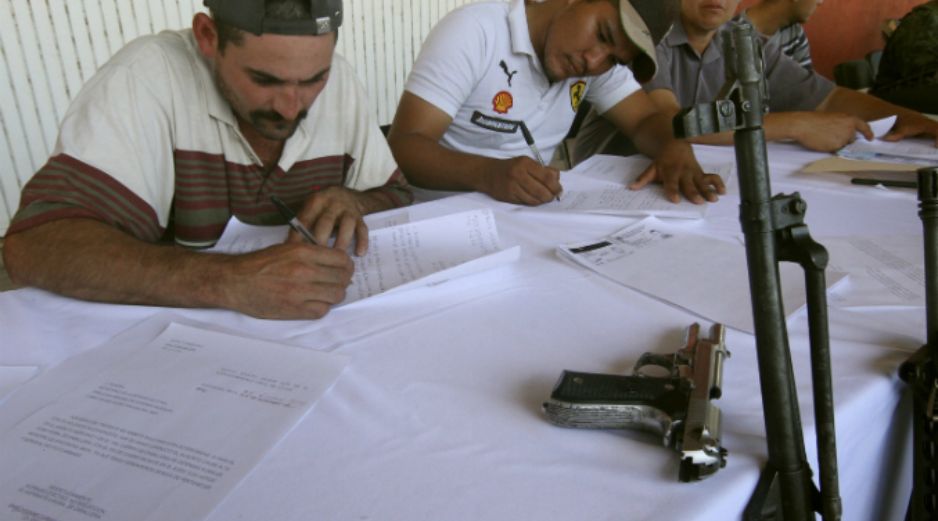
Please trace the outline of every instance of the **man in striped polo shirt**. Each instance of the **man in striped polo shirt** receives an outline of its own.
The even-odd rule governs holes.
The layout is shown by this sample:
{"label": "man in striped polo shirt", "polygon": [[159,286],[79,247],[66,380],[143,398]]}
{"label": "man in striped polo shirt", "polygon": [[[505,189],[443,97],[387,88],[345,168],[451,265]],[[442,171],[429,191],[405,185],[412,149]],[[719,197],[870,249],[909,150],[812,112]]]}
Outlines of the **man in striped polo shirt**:
{"label": "man in striped polo shirt", "polygon": [[777,41],[781,51],[807,70],[813,69],[808,39],[802,25],[808,20],[823,0],[762,0],[737,15],[736,19],[749,22],[757,31],[766,36]]}
{"label": "man in striped polo shirt", "polygon": [[[185,307],[218,307],[270,318],[316,318],[343,299],[354,266],[345,250],[353,245],[357,255],[367,250],[367,230],[362,215],[410,203],[413,197],[396,165],[349,64],[333,52],[342,15],[342,0],[205,0],[211,12],[195,14],[192,29],[143,37],[130,43],[101,68],[77,96],[63,120],[57,144],[51,158],[24,187],[20,207],[7,234],[3,256],[12,281],[87,300]],[[321,245],[335,234],[334,248],[307,244],[292,235],[286,243],[244,255],[225,255],[194,251],[214,244],[232,215],[251,224],[283,224],[284,220],[270,198],[277,195],[296,211]]]}

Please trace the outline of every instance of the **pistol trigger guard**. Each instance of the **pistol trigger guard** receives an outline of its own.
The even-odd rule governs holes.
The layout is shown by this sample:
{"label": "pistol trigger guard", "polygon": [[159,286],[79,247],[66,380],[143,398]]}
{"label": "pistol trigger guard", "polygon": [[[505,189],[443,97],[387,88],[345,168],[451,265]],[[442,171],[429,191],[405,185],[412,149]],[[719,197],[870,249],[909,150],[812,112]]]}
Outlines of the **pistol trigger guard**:
{"label": "pistol trigger guard", "polygon": [[673,355],[665,355],[649,352],[645,352],[637,361],[633,369],[633,374],[640,376],[655,376],[643,374],[642,369],[647,366],[653,366],[660,367],[666,370],[670,373],[674,367],[674,360]]}

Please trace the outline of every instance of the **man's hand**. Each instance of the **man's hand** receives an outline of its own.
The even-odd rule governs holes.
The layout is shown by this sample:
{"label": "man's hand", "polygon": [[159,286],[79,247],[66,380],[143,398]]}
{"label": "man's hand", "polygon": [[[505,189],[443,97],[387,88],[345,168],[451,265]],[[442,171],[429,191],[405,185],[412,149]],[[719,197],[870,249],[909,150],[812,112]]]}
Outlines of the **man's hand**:
{"label": "man's hand", "polygon": [[482,184],[482,191],[497,200],[533,206],[539,205],[556,199],[562,192],[562,187],[559,180],[560,172],[554,168],[543,166],[536,161],[526,156],[522,156],[504,160],[498,160],[493,163],[498,166],[487,172]]}
{"label": "man's hand", "polygon": [[808,149],[824,152],[833,152],[854,141],[858,132],[868,140],[875,138],[871,128],[867,122],[853,115],[835,112],[789,112],[776,115],[785,119],[786,133],[788,138],[793,139]]}
{"label": "man's hand", "polygon": [[[345,251],[355,240],[355,255],[362,256],[368,251],[368,229],[363,219],[364,210],[361,198],[367,195],[342,187],[332,186],[312,194],[306,201],[298,216],[299,220],[308,227],[319,244],[326,245],[334,232],[335,236],[334,249]],[[287,242],[299,242],[304,239],[291,230]]]}
{"label": "man's hand", "polygon": [[259,318],[302,319],[320,318],[326,314],[332,306],[343,300],[353,272],[353,262],[344,250],[295,242],[288,242],[247,254],[229,257],[232,269],[221,287],[227,307]]}
{"label": "man's hand", "polygon": [[722,179],[718,174],[705,174],[694,156],[690,145],[683,141],[673,140],[662,148],[653,163],[628,187],[633,190],[638,190],[653,181],[660,181],[663,185],[666,197],[672,202],[676,203],[680,201],[682,194],[690,201],[696,204],[702,204],[706,201],[711,202],[717,201],[717,194],[725,194],[725,186]]}
{"label": "man's hand", "polygon": [[938,147],[938,122],[922,115],[911,111],[907,112],[904,111],[898,115],[896,122],[891,130],[882,139],[888,141],[898,141],[905,138],[926,135],[933,137],[935,140],[935,146]]}

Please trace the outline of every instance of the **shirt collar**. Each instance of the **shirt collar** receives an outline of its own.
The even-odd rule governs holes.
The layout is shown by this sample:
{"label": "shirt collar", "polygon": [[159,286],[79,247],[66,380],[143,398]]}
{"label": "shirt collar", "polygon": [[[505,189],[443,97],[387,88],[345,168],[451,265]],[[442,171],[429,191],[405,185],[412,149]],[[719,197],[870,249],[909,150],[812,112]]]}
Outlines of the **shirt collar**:
{"label": "shirt collar", "polygon": [[[672,29],[663,41],[668,47],[675,47],[686,46],[686,51],[696,56],[696,52],[690,44],[689,39],[682,21],[679,21],[673,25]],[[727,27],[725,23],[714,35],[710,43],[699,58],[704,63],[709,63],[722,58],[722,32]]]}
{"label": "shirt collar", "polygon": [[512,50],[514,53],[525,54],[536,58],[536,53],[532,43],[528,25],[524,0],[512,0],[509,10],[508,19]]}

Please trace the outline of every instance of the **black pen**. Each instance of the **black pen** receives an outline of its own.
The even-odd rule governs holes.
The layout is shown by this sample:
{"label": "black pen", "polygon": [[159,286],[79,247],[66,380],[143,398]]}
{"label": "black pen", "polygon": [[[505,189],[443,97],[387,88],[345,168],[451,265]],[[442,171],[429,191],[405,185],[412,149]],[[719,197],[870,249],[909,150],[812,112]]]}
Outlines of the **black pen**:
{"label": "black pen", "polygon": [[310,232],[299,220],[294,212],[280,199],[276,195],[271,195],[270,199],[284,218],[287,220],[290,227],[299,234],[308,242],[313,245],[318,245],[318,243]]}
{"label": "black pen", "polygon": [[916,181],[889,180],[883,179],[859,178],[852,178],[850,183],[860,185],[868,185],[872,186],[879,185],[886,187],[915,188],[918,186]]}
{"label": "black pen", "polygon": [[[532,135],[523,121],[518,121],[519,127],[522,133],[523,137],[525,141],[529,147],[533,152],[538,162],[543,166],[547,166],[542,157],[537,147],[536,146]],[[556,197],[556,201],[560,201],[559,193]]]}

